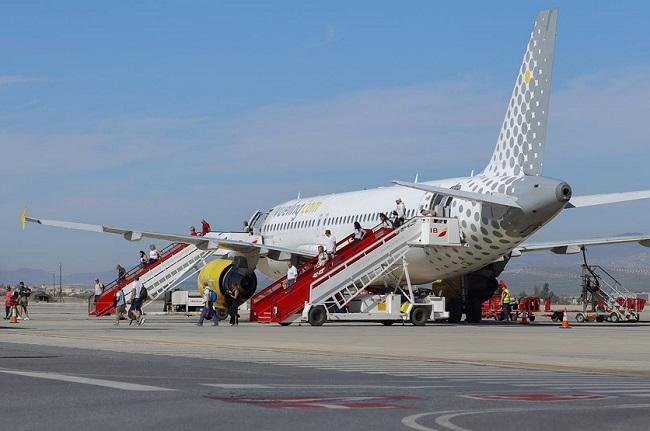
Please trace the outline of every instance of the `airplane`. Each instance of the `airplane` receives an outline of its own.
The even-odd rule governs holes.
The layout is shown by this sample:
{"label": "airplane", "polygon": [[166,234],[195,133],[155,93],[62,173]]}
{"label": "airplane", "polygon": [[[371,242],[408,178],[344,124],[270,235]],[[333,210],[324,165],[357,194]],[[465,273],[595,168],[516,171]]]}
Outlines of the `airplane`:
{"label": "airplane", "polygon": [[203,250],[216,250],[228,257],[210,262],[202,271],[215,271],[224,286],[235,283],[242,291],[241,300],[249,299],[255,292],[257,284],[254,268],[274,280],[286,274],[287,260],[305,261],[316,255],[318,245],[323,244],[325,230],[330,230],[335,237],[342,238],[351,233],[355,221],[366,227],[378,225],[380,213],[390,213],[395,207],[395,199],[400,197],[407,209],[406,218],[419,217],[422,210],[433,210],[437,216],[457,219],[463,244],[457,247],[414,247],[405,255],[413,284],[429,284],[437,280],[451,280],[462,276],[467,294],[466,316],[469,323],[481,320],[481,303],[492,296],[497,287],[497,278],[512,257],[528,252],[546,250],[561,254],[577,253],[586,246],[634,242],[650,248],[650,234],[533,244],[525,241],[564,210],[650,198],[650,190],[581,196],[575,196],[568,182],[543,176],[543,166],[558,9],[540,11],[535,20],[494,150],[485,169],[480,173],[466,177],[420,182],[393,181],[394,185],[365,190],[296,199],[276,205],[266,213],[256,212],[249,222],[246,232],[211,232],[205,236],[190,236],[27,217],[24,209],[21,217],[23,228],[27,222],[57,227],[121,235],[131,241],[149,238],[191,244]]}

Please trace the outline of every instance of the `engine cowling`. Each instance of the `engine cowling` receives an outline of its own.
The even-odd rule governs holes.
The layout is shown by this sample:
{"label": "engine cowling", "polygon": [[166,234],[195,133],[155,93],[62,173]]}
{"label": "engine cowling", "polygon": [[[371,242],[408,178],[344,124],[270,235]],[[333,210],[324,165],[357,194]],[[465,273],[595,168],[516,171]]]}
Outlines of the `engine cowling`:
{"label": "engine cowling", "polygon": [[210,262],[202,268],[199,274],[197,282],[198,291],[203,295],[204,289],[204,285],[207,281],[209,287],[217,293],[217,301],[215,306],[219,308],[227,308],[227,298],[230,298],[228,291],[234,289],[239,290],[239,302],[242,303],[252,297],[257,288],[257,279],[253,270],[249,269],[238,261],[234,261],[226,259],[217,259]]}

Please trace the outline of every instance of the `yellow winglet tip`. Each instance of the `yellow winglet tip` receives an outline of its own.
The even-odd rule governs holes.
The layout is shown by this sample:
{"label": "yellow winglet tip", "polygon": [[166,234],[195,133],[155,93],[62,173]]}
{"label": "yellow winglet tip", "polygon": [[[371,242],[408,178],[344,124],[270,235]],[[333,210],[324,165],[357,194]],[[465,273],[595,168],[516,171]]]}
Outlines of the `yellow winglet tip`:
{"label": "yellow winglet tip", "polygon": [[23,231],[24,231],[26,227],[27,209],[25,206],[22,210],[20,218],[21,226]]}

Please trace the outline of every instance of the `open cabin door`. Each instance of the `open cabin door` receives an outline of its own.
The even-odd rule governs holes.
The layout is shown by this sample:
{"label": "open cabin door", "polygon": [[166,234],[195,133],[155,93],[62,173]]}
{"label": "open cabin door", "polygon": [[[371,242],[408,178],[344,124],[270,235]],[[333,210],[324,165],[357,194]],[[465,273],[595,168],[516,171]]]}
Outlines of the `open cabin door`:
{"label": "open cabin door", "polygon": [[440,217],[451,217],[450,211],[451,205],[453,201],[453,197],[448,196],[434,193],[426,193],[418,209],[418,216],[422,209],[435,211],[436,215]]}

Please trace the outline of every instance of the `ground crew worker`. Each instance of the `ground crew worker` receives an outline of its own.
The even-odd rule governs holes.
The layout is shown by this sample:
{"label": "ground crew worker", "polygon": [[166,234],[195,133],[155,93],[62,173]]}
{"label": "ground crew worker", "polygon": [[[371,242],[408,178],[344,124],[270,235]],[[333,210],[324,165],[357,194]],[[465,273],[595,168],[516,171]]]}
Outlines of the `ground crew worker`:
{"label": "ground crew worker", "polygon": [[509,320],[511,309],[511,303],[513,299],[510,294],[509,290],[505,284],[502,284],[501,289],[502,289],[501,294],[501,302],[502,308],[503,320]]}

